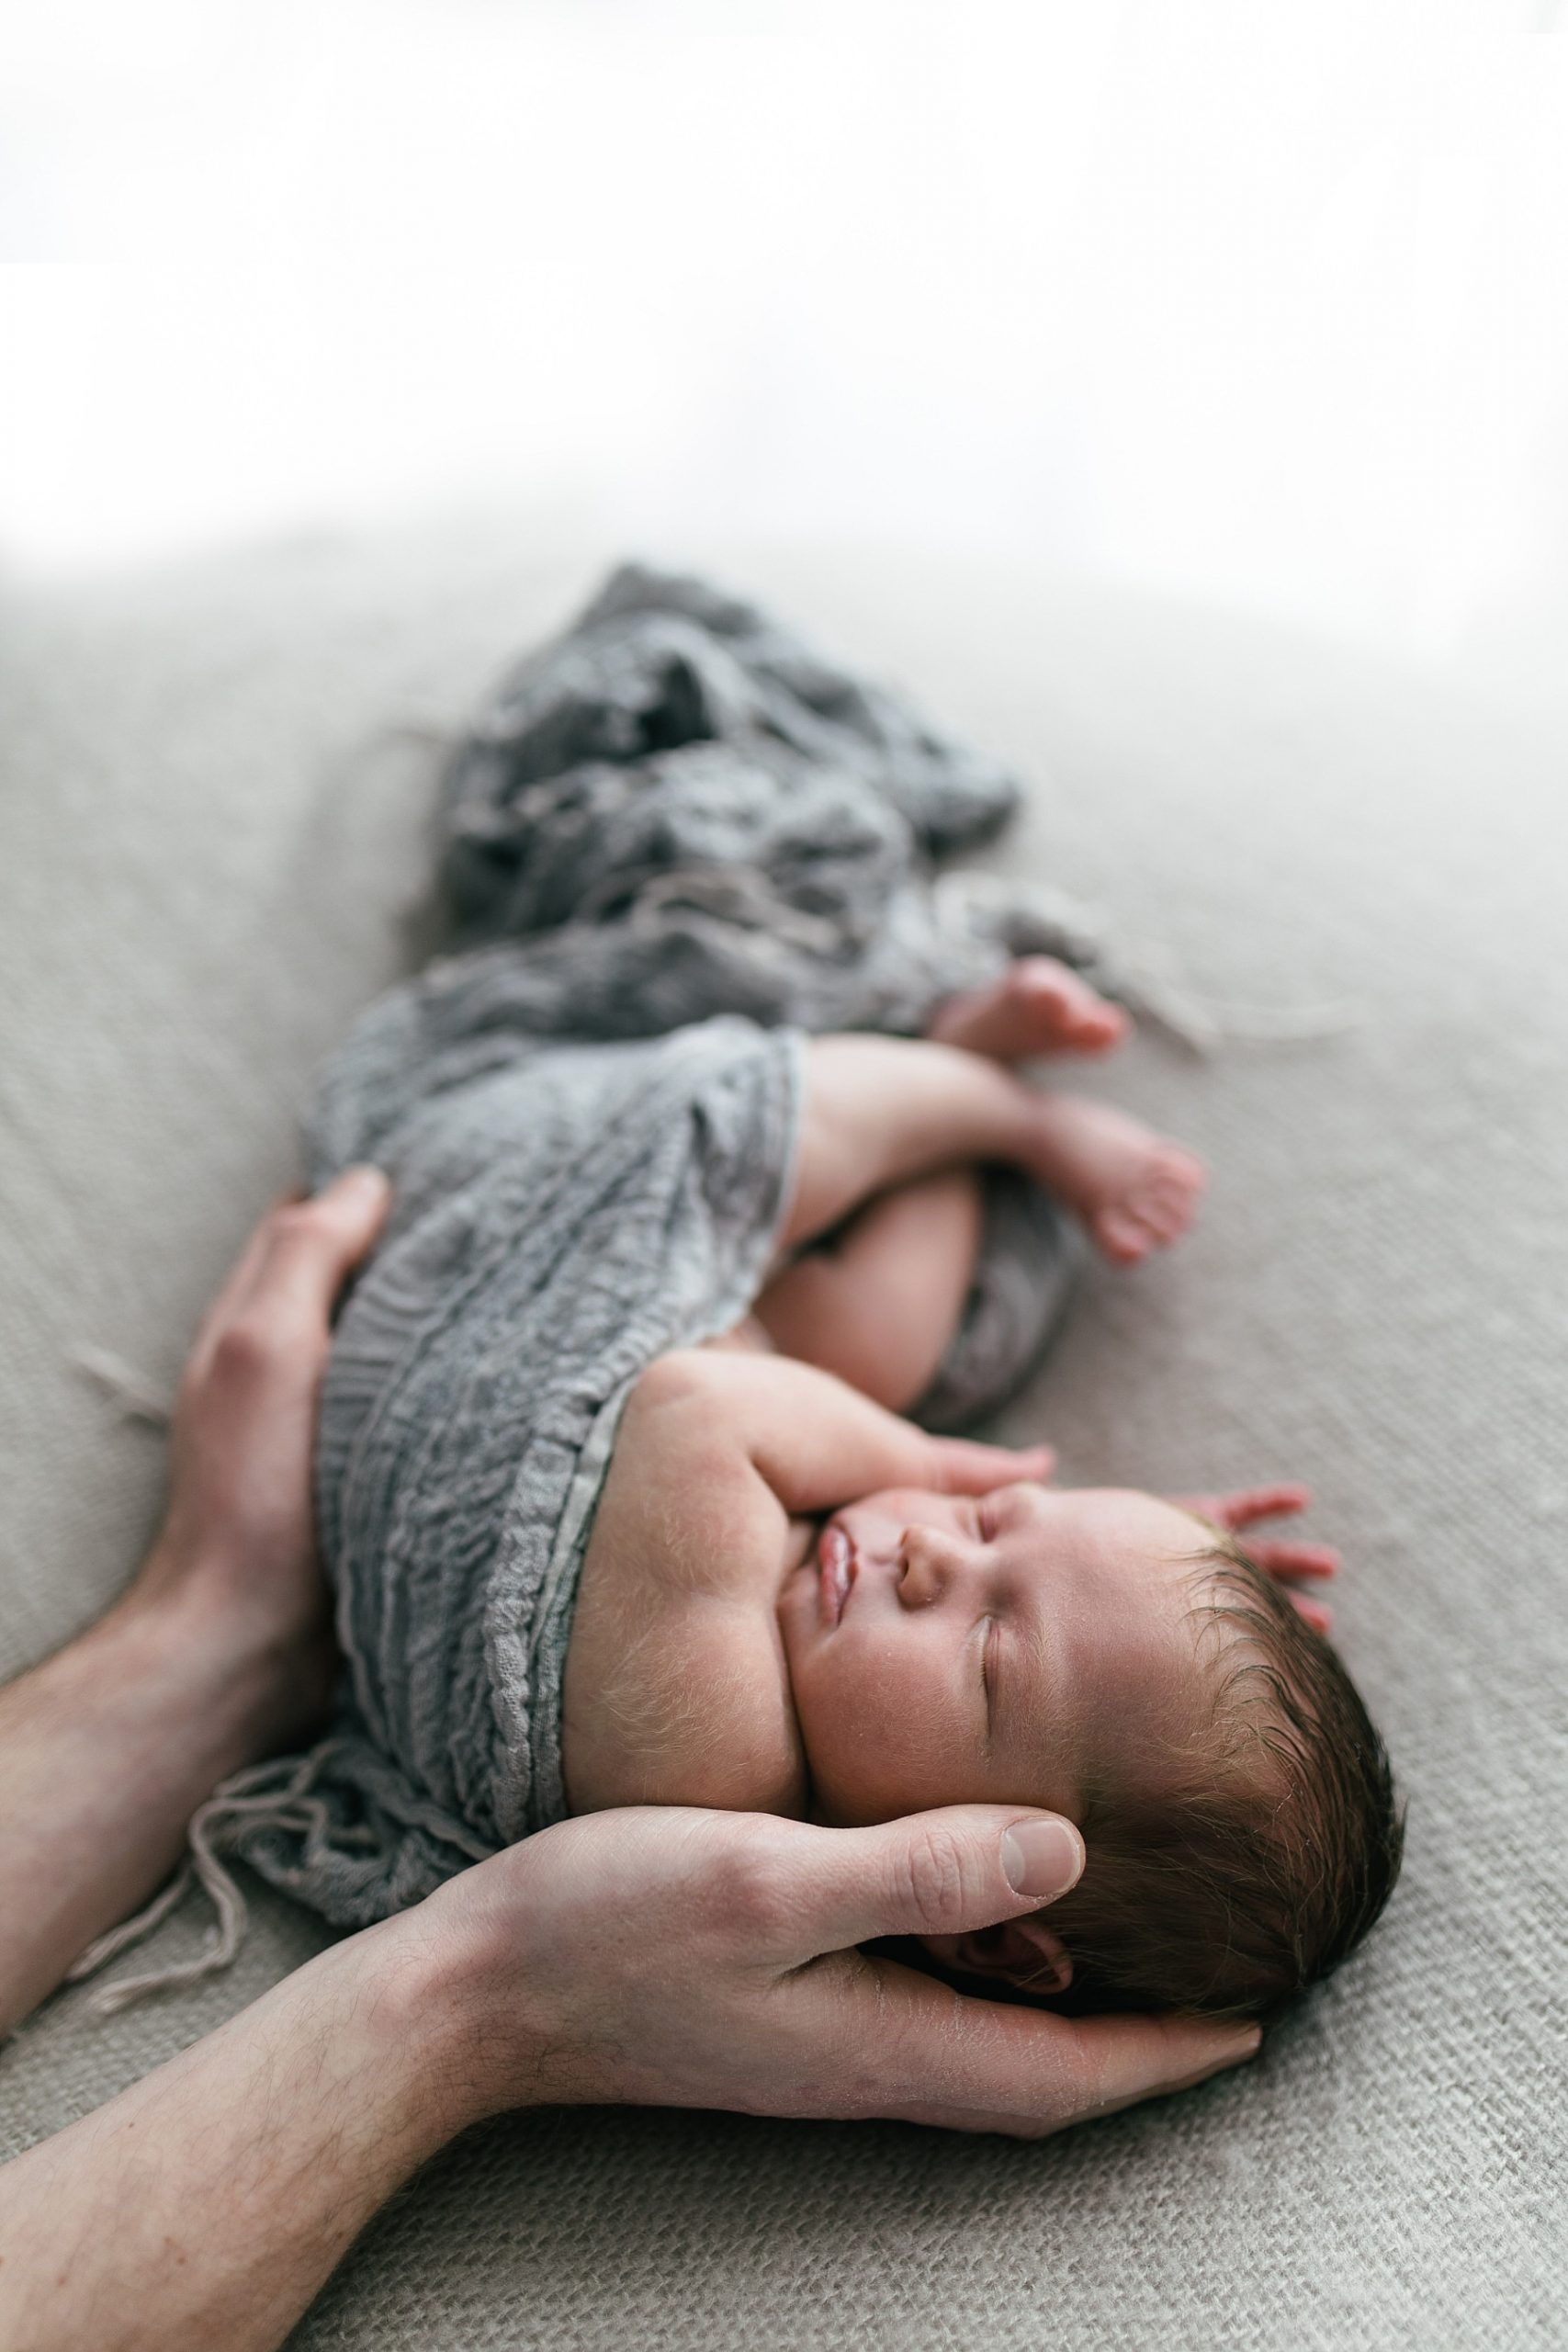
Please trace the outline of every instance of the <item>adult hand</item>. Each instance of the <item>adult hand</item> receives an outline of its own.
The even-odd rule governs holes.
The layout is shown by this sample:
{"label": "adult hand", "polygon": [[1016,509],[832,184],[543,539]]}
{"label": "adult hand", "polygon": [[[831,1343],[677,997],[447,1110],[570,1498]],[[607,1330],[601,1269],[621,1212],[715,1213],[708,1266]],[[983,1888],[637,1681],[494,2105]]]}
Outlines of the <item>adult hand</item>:
{"label": "adult hand", "polygon": [[166,1522],[148,1562],[122,1599],[84,1635],[0,1692],[0,1774],[7,1797],[0,1820],[0,2033],[29,2011],[102,1931],[137,1908],[177,1861],[191,1813],[227,1774],[310,1733],[325,1710],[336,1657],[312,1532],[310,1468],[316,1398],[337,1292],[379,1231],[389,1194],[385,1178],[367,1170],[352,1171],[311,1203],[283,1205],[263,1221],[200,1329],[181,1385],[173,1430],[173,1490]]}
{"label": "adult hand", "polygon": [[867,1828],[829,1828],[770,1817],[661,1808],[607,1812],[560,1824],[462,1875],[398,1922],[405,1962],[432,1973],[460,2046],[446,2064],[458,2100],[449,2128],[525,2101],[660,2103],[803,2117],[884,2117],[1031,2138],[1200,2081],[1257,2051],[1257,2029],[1174,2016],[1070,2018],[964,1996],[932,1977],[853,1948],[874,1938],[964,1933],[1028,1913],[1068,1890],[1083,1866],[1082,1839],[1059,1817],[994,1806],[963,1806]]}
{"label": "adult hand", "polygon": [[164,1527],[139,1584],[143,1592],[199,1577],[214,1598],[263,1618],[279,1640],[325,1629],[325,1598],[316,1554],[310,1498],[310,1467],[319,1387],[329,1348],[332,1311],[344,1281],[371,1248],[386,1217],[390,1185],[379,1170],[352,1168],[315,1198],[281,1202],[260,1223],[200,1326],[184,1372],[173,1419],[171,1499]]}

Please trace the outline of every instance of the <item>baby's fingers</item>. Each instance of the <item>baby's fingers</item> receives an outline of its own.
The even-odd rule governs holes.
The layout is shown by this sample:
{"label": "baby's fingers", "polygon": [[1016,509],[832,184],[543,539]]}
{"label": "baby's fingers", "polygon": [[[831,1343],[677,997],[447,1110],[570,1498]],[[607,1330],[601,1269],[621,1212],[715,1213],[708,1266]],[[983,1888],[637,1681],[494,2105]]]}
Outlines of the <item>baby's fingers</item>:
{"label": "baby's fingers", "polygon": [[1310,1499],[1308,1489],[1298,1484],[1279,1484],[1228,1493],[1185,1494],[1167,1498],[1176,1507],[1228,1532],[1236,1532],[1256,1521],[1270,1516],[1293,1514],[1305,1509]]}
{"label": "baby's fingers", "polygon": [[1339,1572],[1342,1555],[1337,1548],[1329,1545],[1289,1541],[1279,1542],[1250,1542],[1246,1547],[1247,1555],[1258,1567],[1277,1577],[1326,1578]]}
{"label": "baby's fingers", "polygon": [[1273,1516],[1297,1514],[1310,1503],[1310,1491],[1300,1483],[1282,1483],[1226,1494],[1217,1498],[1223,1514],[1221,1523],[1234,1531],[1249,1525],[1258,1520]]}
{"label": "baby's fingers", "polygon": [[1332,1614],[1326,1606],[1304,1595],[1292,1591],[1289,1595],[1292,1603],[1298,1613],[1314,1631],[1325,1635],[1329,1634],[1332,1624]]}
{"label": "baby's fingers", "polygon": [[1055,1463],[1055,1449],[1047,1445],[1018,1450],[960,1439],[933,1439],[934,1463],[938,1484],[947,1491],[961,1494],[985,1494],[1002,1485],[1027,1479],[1040,1482],[1049,1477]]}

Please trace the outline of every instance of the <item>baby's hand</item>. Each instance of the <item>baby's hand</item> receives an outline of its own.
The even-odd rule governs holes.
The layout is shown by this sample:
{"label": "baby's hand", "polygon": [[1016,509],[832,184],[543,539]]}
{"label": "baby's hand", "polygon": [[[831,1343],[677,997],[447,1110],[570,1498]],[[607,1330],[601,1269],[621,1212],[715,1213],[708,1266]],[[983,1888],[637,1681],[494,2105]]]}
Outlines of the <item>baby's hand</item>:
{"label": "baby's hand", "polygon": [[[1311,1501],[1307,1488],[1297,1485],[1280,1485],[1226,1494],[1170,1497],[1177,1507],[1235,1534],[1260,1519],[1299,1512]],[[1247,1541],[1244,1546],[1249,1558],[1263,1571],[1280,1579],[1325,1578],[1337,1574],[1341,1555],[1333,1546],[1293,1540]],[[1291,1600],[1304,1620],[1319,1633],[1328,1632],[1332,1614],[1323,1603],[1292,1591]]]}
{"label": "baby's hand", "polygon": [[1055,1450],[1048,1445],[1015,1450],[968,1440],[929,1437],[931,1485],[937,1489],[956,1495],[984,1495],[1002,1486],[1026,1481],[1047,1482],[1055,1464]]}

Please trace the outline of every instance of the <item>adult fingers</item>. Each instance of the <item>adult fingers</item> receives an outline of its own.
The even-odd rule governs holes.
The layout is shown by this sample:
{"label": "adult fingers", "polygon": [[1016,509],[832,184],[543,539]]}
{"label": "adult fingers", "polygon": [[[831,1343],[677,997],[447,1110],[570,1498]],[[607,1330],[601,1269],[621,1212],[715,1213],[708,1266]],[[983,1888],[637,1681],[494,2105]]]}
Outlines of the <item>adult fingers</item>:
{"label": "adult fingers", "polygon": [[389,1182],[380,1170],[367,1166],[351,1168],[312,1200],[297,1193],[279,1198],[257,1224],[204,1316],[191,1350],[190,1369],[197,1369],[208,1359],[217,1340],[255,1309],[269,1310],[279,1305],[304,1308],[324,1323],[338,1287],[372,1245],[383,1223],[390,1197]]}
{"label": "adult fingers", "polygon": [[939,1982],[887,1962],[864,1962],[863,2015],[852,2012],[854,2065],[848,2105],[853,2113],[878,2114],[951,2128],[1035,2138],[1145,2099],[1184,2089],[1257,2054],[1258,2029],[1181,2016],[1063,2018],[1046,2011],[962,1996]]}
{"label": "adult fingers", "polygon": [[1086,1860],[1082,1838],[1073,1824],[1056,1815],[1000,1805],[955,1806],[863,1828],[829,1828],[802,1825],[765,1858],[784,1939],[776,1958],[795,1967],[820,1955],[885,1936],[961,1933],[1010,1919],[1059,1898],[1077,1882]]}
{"label": "adult fingers", "polygon": [[297,1193],[280,1197],[256,1225],[202,1317],[191,1351],[193,1359],[202,1356],[218,1332],[236,1318],[243,1304],[250,1298],[262,1261],[271,1243],[273,1220],[285,1210],[298,1204],[302,1196]]}
{"label": "adult fingers", "polygon": [[1030,2013],[1039,2023],[1062,2027],[1069,2040],[1066,2064],[1066,2079],[1081,2103],[1071,2120],[1081,2120],[1119,2110],[1147,2098],[1190,2088],[1217,2073],[1255,2057],[1261,2044],[1261,2030],[1256,2024],[1218,2021],[1182,2015],[1108,2016],[1052,2019],[1038,2012]]}
{"label": "adult fingers", "polygon": [[391,1196],[389,1180],[380,1170],[364,1165],[349,1169],[313,1198],[284,1204],[268,1215],[257,1237],[258,1248],[250,1268],[248,1290],[233,1302],[238,1312],[257,1306],[307,1317],[325,1329],[334,1299],[344,1280],[370,1250],[385,1221]]}
{"label": "adult fingers", "polygon": [[1045,1445],[1019,1450],[959,1439],[932,1439],[936,1471],[945,1490],[959,1494],[987,1493],[1000,1485],[1025,1479],[1042,1481],[1049,1477],[1055,1463],[1055,1448]]}

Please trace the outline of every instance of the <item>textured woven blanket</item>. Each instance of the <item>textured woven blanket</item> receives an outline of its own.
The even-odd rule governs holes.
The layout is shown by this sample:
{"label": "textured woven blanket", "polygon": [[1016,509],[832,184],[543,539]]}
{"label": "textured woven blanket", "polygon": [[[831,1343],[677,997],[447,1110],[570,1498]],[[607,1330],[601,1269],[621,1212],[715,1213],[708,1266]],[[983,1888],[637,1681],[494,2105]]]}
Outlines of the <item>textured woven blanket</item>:
{"label": "textured woven blanket", "polygon": [[[201,1816],[199,1847],[231,1850],[341,1926],[360,1926],[415,1901],[468,1862],[563,1816],[559,1698],[578,1577],[626,1392],[657,1354],[730,1328],[761,1287],[788,1192],[805,1029],[919,1027],[937,998],[998,967],[1020,937],[1083,956],[1078,935],[1004,893],[937,887],[934,857],[997,829],[1017,796],[1008,776],[925,728],[904,704],[823,663],[755,612],[694,582],[619,571],[574,628],[516,672],[452,768],[445,881],[454,931],[469,943],[372,1007],[327,1072],[310,1128],[310,1159],[318,1181],[355,1159],[378,1160],[396,1182],[390,1227],[340,1321],[321,1403],[317,1510],[348,1674],[330,1736],[310,1755],[254,1770]],[[1069,1267],[1063,1225],[1043,1193],[1000,1171],[991,1182],[981,1265],[962,1327],[928,1402],[934,1419],[965,1421],[1003,1402],[1041,1351]]]}

